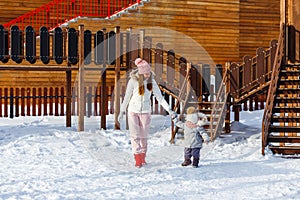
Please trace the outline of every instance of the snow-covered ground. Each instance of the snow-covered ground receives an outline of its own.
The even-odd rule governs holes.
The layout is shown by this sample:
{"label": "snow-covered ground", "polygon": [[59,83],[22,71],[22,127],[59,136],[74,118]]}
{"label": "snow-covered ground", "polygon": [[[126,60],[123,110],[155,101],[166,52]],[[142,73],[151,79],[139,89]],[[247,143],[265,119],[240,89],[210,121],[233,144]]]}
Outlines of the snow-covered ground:
{"label": "snow-covered ground", "polygon": [[73,118],[73,128],[65,128],[65,117],[21,117],[13,119],[1,118],[0,123],[0,199],[94,199],[149,199],[153,200],[166,199],[260,199],[300,199],[300,159],[289,159],[267,152],[266,156],[261,156],[261,122],[263,111],[242,112],[240,122],[234,122],[232,126],[233,131],[204,147],[201,153],[200,168],[180,167],[183,159],[183,149],[178,138],[175,145],[169,145],[170,133],[170,117],[154,115],[152,119],[151,133],[149,139],[149,151],[147,159],[148,165],[139,169],[135,168],[129,142],[128,131],[124,130],[124,121],[122,125],[122,130],[113,130],[113,116],[108,116],[108,130],[99,130],[99,117],[85,118],[85,132],[77,133],[76,128],[76,119]]}

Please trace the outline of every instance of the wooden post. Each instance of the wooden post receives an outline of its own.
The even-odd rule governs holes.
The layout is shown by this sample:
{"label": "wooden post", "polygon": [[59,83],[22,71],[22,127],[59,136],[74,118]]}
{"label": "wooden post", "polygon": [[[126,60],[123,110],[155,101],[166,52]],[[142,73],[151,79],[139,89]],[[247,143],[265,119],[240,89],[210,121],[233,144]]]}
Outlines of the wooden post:
{"label": "wooden post", "polygon": [[67,70],[66,73],[66,127],[71,127],[71,98],[72,93],[71,90],[71,74],[72,74],[71,70]]}
{"label": "wooden post", "polygon": [[84,112],[85,108],[84,99],[85,99],[84,94],[84,25],[80,25],[79,28],[79,38],[78,42],[79,56],[79,60],[78,65],[79,63],[78,80],[78,104],[77,102],[78,108],[78,131],[84,131],[84,117],[85,113]]}
{"label": "wooden post", "polygon": [[120,129],[120,125],[117,119],[120,112],[120,63],[120,47],[121,49],[120,42],[120,28],[118,25],[116,28],[115,26],[116,38],[116,59],[115,74],[115,78],[114,97],[114,115],[115,125],[115,129]]}
{"label": "wooden post", "polygon": [[104,37],[104,41],[103,39],[104,45],[103,43],[104,48],[103,55],[104,60],[103,61],[103,67],[101,75],[101,99],[100,103],[101,107],[101,123],[100,128],[105,129],[106,129],[106,104],[107,98],[106,81],[106,71],[107,53],[107,36],[106,29],[103,29]]}
{"label": "wooden post", "polygon": [[139,49],[140,51],[139,52],[140,58],[144,59],[143,51],[144,47],[144,41],[145,33],[145,29],[141,29],[140,31],[139,40],[139,45],[140,45]]}
{"label": "wooden post", "polygon": [[[227,83],[225,83],[226,90],[226,94],[227,92],[228,94],[226,101],[226,108],[225,125],[225,131],[226,133],[230,133],[231,129],[230,131],[230,108],[231,94],[231,90],[230,92],[231,88],[231,77],[230,73],[226,73],[228,74],[225,74],[225,76],[228,76],[227,81]],[[230,63],[228,62],[225,63],[225,69],[226,67],[225,72],[230,71]]]}

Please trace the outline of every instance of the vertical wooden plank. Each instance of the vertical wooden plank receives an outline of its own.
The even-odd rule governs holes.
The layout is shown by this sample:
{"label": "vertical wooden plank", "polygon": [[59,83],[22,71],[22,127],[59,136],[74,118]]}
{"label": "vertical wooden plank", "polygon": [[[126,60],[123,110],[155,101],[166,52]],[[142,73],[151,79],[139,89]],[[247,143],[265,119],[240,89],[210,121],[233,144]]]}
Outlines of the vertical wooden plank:
{"label": "vertical wooden plank", "polygon": [[87,117],[91,117],[92,115],[92,88],[90,85],[87,89],[88,91],[86,96],[87,98]]}
{"label": "vertical wooden plank", "polygon": [[21,116],[25,116],[25,88],[21,88]]}
{"label": "vertical wooden plank", "polygon": [[94,87],[94,94],[95,92],[94,99],[94,116],[98,116],[98,87],[96,87],[98,86]]}
{"label": "vertical wooden plank", "polygon": [[78,83],[78,100],[77,104],[78,114],[78,131],[84,131],[84,114],[85,116],[84,110],[85,106],[84,101],[85,100],[84,91],[85,86],[84,81],[84,27],[85,26],[81,25],[79,27],[79,39],[78,43],[79,43],[78,47],[79,51],[79,60],[78,64],[79,69],[78,74],[79,78]]}
{"label": "vertical wooden plank", "polygon": [[114,107],[115,104],[114,99],[115,101],[114,95],[114,91],[115,87],[114,86],[110,86],[109,88],[110,94],[109,93],[110,101],[110,112],[108,113],[113,114],[114,114],[115,110],[115,105]]}
{"label": "vertical wooden plank", "polygon": [[87,97],[88,97],[87,93],[87,89],[88,88],[84,87],[84,102],[83,100],[84,104],[83,102],[84,108],[83,107],[84,115],[85,117],[87,114],[87,110],[86,112],[87,108],[87,105],[86,107],[87,103]]}
{"label": "vertical wooden plank", "polygon": [[58,87],[55,87],[54,92],[54,114],[55,116],[59,116],[58,111],[59,102],[58,104],[59,97],[59,91]]}
{"label": "vertical wooden plank", "polygon": [[50,87],[49,96],[49,115],[52,116],[53,114],[53,102],[54,94],[53,96],[54,91],[53,93],[53,89],[54,88]]}
{"label": "vertical wooden plank", "polygon": [[[267,72],[271,72],[273,70],[274,60],[275,62],[276,53],[278,42],[277,40],[272,40],[271,42],[270,57],[270,66],[267,70]],[[272,79],[271,78],[271,74],[268,75],[268,80]]]}
{"label": "vertical wooden plank", "polygon": [[288,28],[288,60],[289,58],[290,62],[295,63],[296,59],[296,34],[295,30],[296,31],[294,26],[293,25],[289,25]]}
{"label": "vertical wooden plank", "polygon": [[143,59],[147,61],[149,63],[150,63],[152,62],[151,57],[152,59],[151,53],[152,55],[151,51],[152,47],[152,38],[148,36],[147,35],[144,39],[143,48]]}
{"label": "vertical wooden plank", "polygon": [[223,68],[221,64],[217,64],[216,66],[215,79],[215,93],[219,93],[218,92],[221,86],[223,77]]}
{"label": "vertical wooden plank", "polygon": [[42,116],[42,88],[38,88],[38,116]]}
{"label": "vertical wooden plank", "polygon": [[155,57],[154,55],[155,60],[154,73],[156,74],[155,79],[158,84],[160,84],[164,85],[164,82],[162,78],[163,70],[163,44],[159,43],[156,45],[155,52]]}
{"label": "vertical wooden plank", "polygon": [[114,126],[116,130],[120,129],[120,125],[117,119],[120,112],[120,68],[121,66],[120,57],[121,43],[120,28],[119,26],[115,27],[116,37],[116,58],[115,73],[114,86],[115,84],[114,93],[114,104],[110,104],[113,105],[115,109],[114,112]]}
{"label": "vertical wooden plank", "polygon": [[48,114],[48,99],[47,101],[48,97],[47,99],[48,93],[48,88],[45,87],[43,91],[44,92],[43,97],[43,110],[44,114],[42,114],[47,116]]}
{"label": "vertical wooden plank", "polygon": [[12,118],[14,117],[14,89],[12,88],[10,88],[10,104],[9,102],[10,106],[10,115],[9,113],[11,119]]}
{"label": "vertical wooden plank", "polygon": [[173,50],[169,50],[167,53],[167,68],[166,73],[167,87],[173,87],[174,85],[175,69],[175,52]]}
{"label": "vertical wooden plank", "polygon": [[238,84],[239,80],[238,81],[239,68],[237,64],[236,63],[232,63],[230,66],[231,73],[230,74],[230,92],[232,97],[234,98],[238,98],[238,86],[239,88]]}
{"label": "vertical wooden plank", "polygon": [[[175,52],[173,50],[169,50],[167,53],[167,63],[166,76],[167,82],[166,87],[171,89],[175,87],[174,85],[175,73]],[[169,96],[166,92],[165,94],[165,98],[166,100],[172,108],[174,105],[172,104],[172,100],[170,103],[170,94]],[[166,114],[165,110],[164,113]]]}
{"label": "vertical wooden plank", "polygon": [[32,99],[31,94],[31,88],[27,88],[26,93],[27,98],[26,101],[26,114],[27,116],[31,116],[31,97]]}
{"label": "vertical wooden plank", "polygon": [[[106,60],[104,60],[103,67],[101,77],[101,103],[100,101],[101,109],[101,124],[100,128],[106,129],[106,118],[107,104],[106,106],[107,98],[106,81]],[[107,56],[106,54],[107,50],[106,52],[107,47],[107,43],[104,43],[104,59],[106,59]],[[105,39],[106,41],[107,37],[106,29],[103,29]]]}
{"label": "vertical wooden plank", "polygon": [[130,68],[134,68],[136,67],[134,62],[137,57],[138,59],[139,55],[139,38],[137,34],[131,34],[130,41],[131,42],[130,45],[131,50],[130,53]]}
{"label": "vertical wooden plank", "polygon": [[64,110],[65,104],[64,106],[65,93],[64,95],[65,91],[64,93],[64,87],[61,87],[60,92],[60,116],[64,116]]}
{"label": "vertical wooden plank", "polygon": [[[19,117],[20,116],[19,107],[19,98],[20,100],[19,96],[20,94],[19,93],[20,89],[18,88],[16,88],[15,97],[15,117]],[[1,97],[1,93],[0,95]],[[1,114],[1,110],[0,112]],[[0,101],[1,102],[1,99]],[[1,107],[1,104],[0,105]]]}
{"label": "vertical wooden plank", "polygon": [[257,51],[257,78],[259,83],[261,84],[265,83],[265,76],[264,76],[266,72],[265,56],[265,52],[264,48],[258,48]]}
{"label": "vertical wooden plank", "polygon": [[243,84],[244,88],[243,92],[249,92],[251,88],[250,82],[251,84],[252,80],[252,60],[251,56],[244,56],[243,61],[244,61],[243,80]]}
{"label": "vertical wooden plank", "polygon": [[67,70],[66,73],[66,127],[71,127],[71,123],[72,109],[72,89],[71,85],[72,79],[72,74],[71,70]]}
{"label": "vertical wooden plank", "polygon": [[36,88],[32,88],[32,116],[36,116]]}
{"label": "vertical wooden plank", "polygon": [[8,88],[4,88],[4,117],[8,117],[8,97],[7,99],[8,95]]}
{"label": "vertical wooden plank", "polygon": [[2,111],[3,112],[2,108],[3,104],[2,90],[2,88],[0,88],[0,117],[3,117]]}
{"label": "vertical wooden plank", "polygon": [[[201,93],[200,90],[200,85],[202,85],[197,83],[202,82],[202,80],[200,74],[198,70],[198,65],[193,65],[191,66],[190,75],[190,81],[192,90],[191,91],[190,101],[194,102],[198,101],[198,97],[199,97]],[[196,106],[197,108],[197,105],[193,105]]]}
{"label": "vertical wooden plank", "polygon": [[78,88],[74,87],[72,89],[72,115],[75,115],[76,114],[76,110],[77,96],[77,89]]}
{"label": "vertical wooden plank", "polygon": [[210,84],[211,80],[210,75],[211,74],[210,70],[210,66],[207,64],[203,64],[202,71],[202,94],[204,97],[204,101],[208,101],[208,98],[210,94]]}
{"label": "vertical wooden plank", "polygon": [[143,56],[144,51],[143,48],[144,50],[144,45],[145,33],[145,29],[140,29],[139,34],[139,57],[143,59],[144,59],[144,54]]}

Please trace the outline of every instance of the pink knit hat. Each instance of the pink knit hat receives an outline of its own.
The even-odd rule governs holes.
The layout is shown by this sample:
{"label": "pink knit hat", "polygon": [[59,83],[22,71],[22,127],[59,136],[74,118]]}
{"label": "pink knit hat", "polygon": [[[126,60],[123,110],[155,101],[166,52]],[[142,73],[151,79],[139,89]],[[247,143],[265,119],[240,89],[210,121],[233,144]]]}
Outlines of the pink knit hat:
{"label": "pink knit hat", "polygon": [[151,68],[147,61],[140,59],[142,58],[137,58],[135,61],[135,66],[136,64],[138,68],[138,72],[139,74],[143,74],[150,73],[151,72]]}

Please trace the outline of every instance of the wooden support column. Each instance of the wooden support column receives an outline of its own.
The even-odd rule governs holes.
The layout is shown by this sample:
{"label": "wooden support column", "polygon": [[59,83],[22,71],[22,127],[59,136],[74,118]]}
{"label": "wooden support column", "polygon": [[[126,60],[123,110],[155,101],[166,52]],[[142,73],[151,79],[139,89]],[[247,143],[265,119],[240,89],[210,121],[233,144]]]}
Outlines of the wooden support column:
{"label": "wooden support column", "polygon": [[139,52],[140,58],[144,59],[144,54],[143,56],[144,51],[143,53],[144,45],[145,31],[145,29],[141,29],[140,32],[139,36],[139,40],[140,50],[139,48],[140,51]]}
{"label": "wooden support column", "polygon": [[103,52],[103,67],[101,75],[101,99],[100,103],[101,107],[101,121],[100,128],[102,129],[106,129],[106,114],[107,108],[106,104],[107,98],[106,79],[106,74],[107,56],[107,41],[108,37],[107,34],[106,29],[103,29],[104,37],[103,43],[104,41],[103,47],[104,51]]}
{"label": "wooden support column", "polygon": [[227,92],[228,94],[226,101],[226,108],[225,125],[225,131],[226,133],[230,133],[231,129],[230,131],[230,108],[231,94],[231,90],[230,92],[231,88],[231,76],[229,72],[228,74],[230,67],[230,63],[228,62],[225,63],[225,69],[226,67],[225,71],[228,73],[224,75],[227,76],[228,76],[227,79],[227,83],[225,83],[226,90],[226,94]]}
{"label": "wooden support column", "polygon": [[78,81],[78,103],[77,101],[78,107],[78,131],[84,131],[84,115],[85,115],[84,111],[85,105],[84,86],[85,85],[84,82],[84,27],[85,26],[81,25],[79,27],[79,38],[78,42],[79,56],[79,62]]}
{"label": "wooden support column", "polygon": [[71,74],[72,74],[71,70],[67,70],[66,73],[66,127],[71,127],[71,98],[72,94],[71,93]]}
{"label": "wooden support column", "polygon": [[116,28],[115,26],[116,38],[116,56],[115,75],[115,79],[114,98],[114,115],[115,125],[115,129],[120,129],[120,125],[118,121],[118,116],[120,112],[120,64],[121,66],[120,59],[120,50],[121,46],[120,43],[121,39],[120,34],[120,28],[118,25]]}

